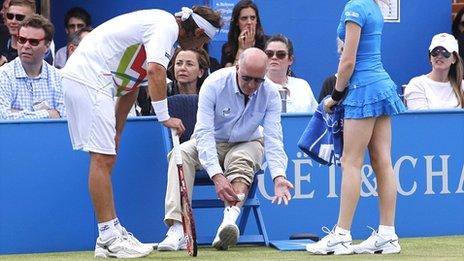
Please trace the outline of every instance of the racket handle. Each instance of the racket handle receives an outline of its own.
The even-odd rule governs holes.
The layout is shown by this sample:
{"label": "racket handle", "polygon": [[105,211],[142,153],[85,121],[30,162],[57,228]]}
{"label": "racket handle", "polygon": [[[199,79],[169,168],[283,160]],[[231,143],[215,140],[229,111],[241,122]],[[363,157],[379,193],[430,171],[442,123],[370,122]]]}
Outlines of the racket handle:
{"label": "racket handle", "polygon": [[181,154],[179,150],[179,144],[180,146],[179,137],[178,135],[177,137],[176,130],[172,128],[169,130],[171,131],[171,135],[173,143],[173,151],[175,159],[176,164],[178,165],[182,165],[182,159]]}

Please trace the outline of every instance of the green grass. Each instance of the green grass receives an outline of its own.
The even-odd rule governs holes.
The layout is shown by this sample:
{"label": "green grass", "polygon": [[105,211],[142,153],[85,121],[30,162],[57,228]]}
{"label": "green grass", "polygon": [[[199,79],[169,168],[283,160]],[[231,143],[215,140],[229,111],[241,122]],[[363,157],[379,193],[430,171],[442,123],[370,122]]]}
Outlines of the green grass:
{"label": "green grass", "polygon": [[[401,239],[402,252],[400,254],[388,255],[362,255],[340,256],[314,256],[309,254],[304,251],[282,252],[270,247],[240,246],[231,248],[229,251],[218,251],[209,247],[200,247],[197,258],[189,257],[185,251],[171,252],[159,252],[155,251],[150,255],[143,259],[150,260],[211,260],[222,261],[231,260],[235,261],[248,260],[328,260],[336,259],[343,260],[349,259],[354,260],[457,260],[461,261],[464,260],[464,236],[454,236],[450,237],[409,238]],[[69,252],[21,255],[0,255],[0,260],[89,260],[93,260],[93,251],[85,252]]]}

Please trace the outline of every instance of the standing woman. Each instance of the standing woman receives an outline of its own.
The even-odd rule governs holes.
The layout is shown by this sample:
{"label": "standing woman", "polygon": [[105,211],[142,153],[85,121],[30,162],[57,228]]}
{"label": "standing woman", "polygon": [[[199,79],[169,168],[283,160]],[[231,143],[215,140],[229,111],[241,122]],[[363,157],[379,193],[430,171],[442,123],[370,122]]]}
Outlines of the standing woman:
{"label": "standing woman", "polygon": [[264,34],[260,19],[257,5],[251,0],[240,0],[234,7],[229,27],[228,40],[222,47],[221,64],[224,67],[229,67],[235,65],[237,62],[241,53],[246,49],[252,47],[256,47],[263,50],[267,38]]}
{"label": "standing woman", "polygon": [[[337,32],[339,37],[345,42],[344,50],[339,64],[336,85],[331,97],[325,100],[324,107],[326,111],[330,112],[333,106],[340,102],[348,90],[346,97],[342,103],[345,109],[343,155],[341,159],[342,171],[341,193],[339,215],[335,228],[331,231],[325,228],[328,235],[316,243],[308,244],[306,250],[315,254],[332,254],[373,253],[399,253],[401,249],[394,227],[397,188],[391,160],[391,121],[390,116],[402,112],[405,108],[396,92],[396,86],[384,69],[381,60],[381,37],[383,25],[383,18],[377,0],[351,0],[345,6]],[[380,221],[378,231],[373,231],[371,236],[360,244],[355,246],[351,245],[352,239],[350,231],[353,218],[360,194],[361,178],[361,169],[366,148],[368,148],[372,166],[376,175],[379,199]]]}
{"label": "standing woman", "polygon": [[281,90],[286,91],[286,112],[291,113],[314,113],[318,105],[310,86],[306,80],[290,76],[290,67],[294,61],[294,51],[292,41],[283,35],[274,35],[266,42],[265,52],[269,59],[269,67],[266,75],[270,80],[278,85]]}

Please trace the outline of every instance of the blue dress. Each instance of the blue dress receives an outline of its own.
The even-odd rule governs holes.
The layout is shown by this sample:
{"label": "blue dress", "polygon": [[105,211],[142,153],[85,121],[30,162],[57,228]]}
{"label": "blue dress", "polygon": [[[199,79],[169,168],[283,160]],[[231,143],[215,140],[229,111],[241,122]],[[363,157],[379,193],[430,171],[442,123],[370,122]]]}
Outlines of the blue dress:
{"label": "blue dress", "polygon": [[404,105],[396,92],[397,87],[383,67],[381,60],[381,38],[383,26],[383,17],[379,7],[374,0],[350,0],[345,6],[337,31],[339,38],[345,40],[346,26],[346,22],[353,22],[361,27],[361,34],[356,57],[356,62],[354,71],[349,81],[348,93],[343,103],[345,110],[345,119],[355,119],[373,117],[384,115],[392,115],[405,111]]}

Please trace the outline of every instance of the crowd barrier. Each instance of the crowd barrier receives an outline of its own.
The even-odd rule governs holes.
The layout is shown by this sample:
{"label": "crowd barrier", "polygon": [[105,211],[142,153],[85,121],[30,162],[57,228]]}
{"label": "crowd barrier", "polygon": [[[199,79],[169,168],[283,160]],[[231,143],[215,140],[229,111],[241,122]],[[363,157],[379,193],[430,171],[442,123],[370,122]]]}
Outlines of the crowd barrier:
{"label": "crowd barrier", "polygon": [[[0,123],[0,254],[87,250],[93,249],[97,235],[95,220],[87,189],[88,157],[86,153],[72,151],[65,120],[49,120],[45,121],[9,121]],[[392,118],[393,133],[392,154],[395,174],[398,179],[398,197],[396,227],[400,237],[451,235],[464,235],[464,111],[455,111],[436,111],[405,113]],[[153,117],[128,119],[123,136],[118,160],[113,175],[116,204],[118,216],[124,225],[143,242],[156,242],[164,238],[166,228],[163,222],[167,162],[162,134],[162,127]],[[340,191],[340,169],[321,165],[311,160],[297,149],[296,144],[311,116],[304,114],[285,114],[282,118],[285,148],[289,158],[287,173],[288,179],[296,186],[292,193],[293,199],[288,206],[277,206],[270,203],[273,192],[272,180],[267,172],[259,179],[259,191],[265,223],[270,239],[285,239],[293,233],[306,232],[321,234],[320,227],[324,225],[330,227],[336,223]],[[359,239],[369,235],[370,231],[366,226],[378,227],[376,180],[367,158],[362,170],[362,187],[361,196],[352,229],[353,237]],[[202,234],[215,232],[222,216],[220,210],[199,210],[195,212],[198,229]],[[210,194],[214,192],[194,191],[196,196]],[[251,225],[248,229],[257,229]]]}

